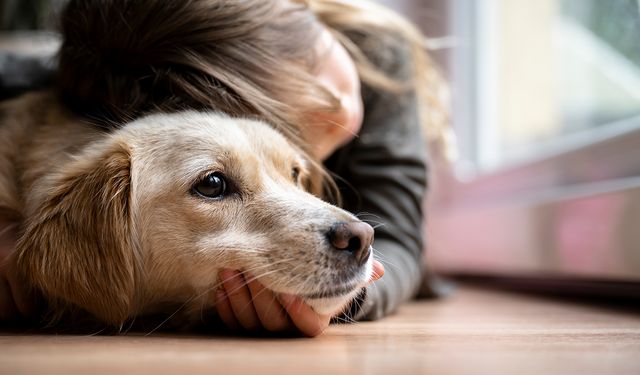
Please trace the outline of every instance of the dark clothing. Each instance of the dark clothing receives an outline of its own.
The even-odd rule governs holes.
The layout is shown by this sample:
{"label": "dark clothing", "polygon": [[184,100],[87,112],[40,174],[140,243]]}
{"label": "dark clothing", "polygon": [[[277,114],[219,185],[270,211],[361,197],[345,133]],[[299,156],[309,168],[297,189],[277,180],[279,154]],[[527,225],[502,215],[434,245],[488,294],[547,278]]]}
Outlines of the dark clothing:
{"label": "dark clothing", "polygon": [[[362,93],[365,111],[361,132],[354,140],[334,153],[325,163],[326,167],[345,180],[337,179],[343,195],[344,207],[375,227],[374,253],[385,267],[385,276],[369,286],[356,304],[354,319],[374,320],[392,313],[400,304],[416,295],[422,281],[423,225],[422,203],[425,195],[427,176],[425,139],[422,134],[415,91],[394,94],[363,85]],[[393,38],[376,43],[354,36],[353,40],[361,47],[374,64],[395,79],[406,79],[412,76],[412,65],[407,42]]]}

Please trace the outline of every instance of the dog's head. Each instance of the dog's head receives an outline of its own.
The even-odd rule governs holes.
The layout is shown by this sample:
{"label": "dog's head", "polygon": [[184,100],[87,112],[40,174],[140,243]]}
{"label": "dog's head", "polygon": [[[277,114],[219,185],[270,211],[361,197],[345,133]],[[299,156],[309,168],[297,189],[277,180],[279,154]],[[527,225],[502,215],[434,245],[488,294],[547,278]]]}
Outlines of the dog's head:
{"label": "dog's head", "polygon": [[167,303],[208,304],[208,292],[218,285],[217,270],[223,267],[248,271],[267,287],[277,292],[301,296],[320,313],[334,312],[349,302],[369,278],[372,271],[371,246],[373,229],[349,213],[317,198],[304,190],[308,174],[303,157],[284,137],[261,122],[227,117],[210,113],[184,112],[149,116],[131,123],[95,144],[55,175],[45,178],[38,205],[18,246],[18,267],[29,281],[51,299],[81,307],[107,322],[117,325],[134,315],[150,312]]}

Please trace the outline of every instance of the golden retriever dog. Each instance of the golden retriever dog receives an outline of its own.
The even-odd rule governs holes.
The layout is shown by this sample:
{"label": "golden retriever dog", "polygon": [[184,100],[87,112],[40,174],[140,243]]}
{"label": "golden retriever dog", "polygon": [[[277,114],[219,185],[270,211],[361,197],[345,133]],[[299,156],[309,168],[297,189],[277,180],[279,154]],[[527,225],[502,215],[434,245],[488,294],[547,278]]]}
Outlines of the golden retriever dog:
{"label": "golden retriever dog", "polygon": [[300,151],[267,124],[255,120],[232,118],[218,113],[189,111],[148,115],[108,132],[70,113],[50,92],[37,92],[0,104],[0,210],[13,213],[20,221],[19,239],[12,263],[26,284],[43,296],[55,316],[75,310],[116,327],[137,316],[173,312],[178,305],[193,318],[213,303],[209,292],[218,286],[217,269],[224,268],[247,270],[274,292],[299,295],[319,313],[333,312],[351,301],[371,276],[373,229],[346,211],[322,201],[302,188],[310,177]]}

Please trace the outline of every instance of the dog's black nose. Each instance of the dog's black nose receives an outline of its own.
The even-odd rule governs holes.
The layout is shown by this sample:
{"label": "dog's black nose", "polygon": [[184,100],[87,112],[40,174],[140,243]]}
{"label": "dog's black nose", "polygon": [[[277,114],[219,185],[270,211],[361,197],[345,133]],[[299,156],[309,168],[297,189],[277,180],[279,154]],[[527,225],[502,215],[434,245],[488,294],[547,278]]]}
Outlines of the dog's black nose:
{"label": "dog's black nose", "polygon": [[331,245],[338,250],[347,251],[353,255],[358,265],[364,264],[369,257],[374,234],[374,230],[370,225],[363,222],[336,222],[330,229],[328,234]]}

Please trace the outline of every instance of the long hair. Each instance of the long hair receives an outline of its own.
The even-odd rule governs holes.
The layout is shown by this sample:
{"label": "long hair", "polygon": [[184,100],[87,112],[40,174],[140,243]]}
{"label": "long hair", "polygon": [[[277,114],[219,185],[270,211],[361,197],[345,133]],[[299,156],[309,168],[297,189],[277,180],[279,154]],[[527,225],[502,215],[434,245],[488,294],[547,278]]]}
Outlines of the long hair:
{"label": "long hair", "polygon": [[[408,90],[414,90],[418,98],[418,107],[420,119],[427,139],[440,148],[450,147],[450,134],[448,100],[448,87],[438,67],[427,53],[425,36],[410,22],[404,17],[385,7],[367,0],[297,0],[308,6],[323,24],[328,26],[334,35],[346,48],[354,59],[362,82],[378,89],[397,93]],[[380,53],[370,51],[381,48],[380,43],[386,37],[393,43],[402,43],[408,50],[408,56],[411,60],[412,74],[408,77],[391,77],[370,61],[368,55]],[[352,36],[360,35],[359,44],[354,42]],[[366,43],[369,38],[372,43]],[[393,59],[398,56],[388,56]]]}
{"label": "long hair", "polygon": [[[429,110],[420,112],[428,128],[438,130],[432,115],[441,110],[440,104],[430,93],[436,90],[436,70],[425,54],[420,33],[400,17],[380,8],[337,0],[183,0],[177,1],[155,0],[71,0],[62,13],[61,22],[63,41],[59,56],[58,86],[62,97],[71,108],[106,124],[118,124],[152,111],[170,111],[188,108],[220,110],[234,116],[255,117],[266,121],[301,148],[311,162],[312,174],[320,177],[309,189],[334,201],[338,199],[336,187],[319,160],[313,159],[308,142],[304,137],[304,127],[315,125],[309,123],[308,113],[339,110],[340,102],[311,75],[318,61],[315,46],[324,26],[330,29],[353,56],[363,83],[385,90],[398,91],[415,89]],[[352,31],[373,34],[393,32],[404,37],[411,47],[417,79],[408,79],[402,82],[387,76],[368,61],[366,55],[346,35]]]}

